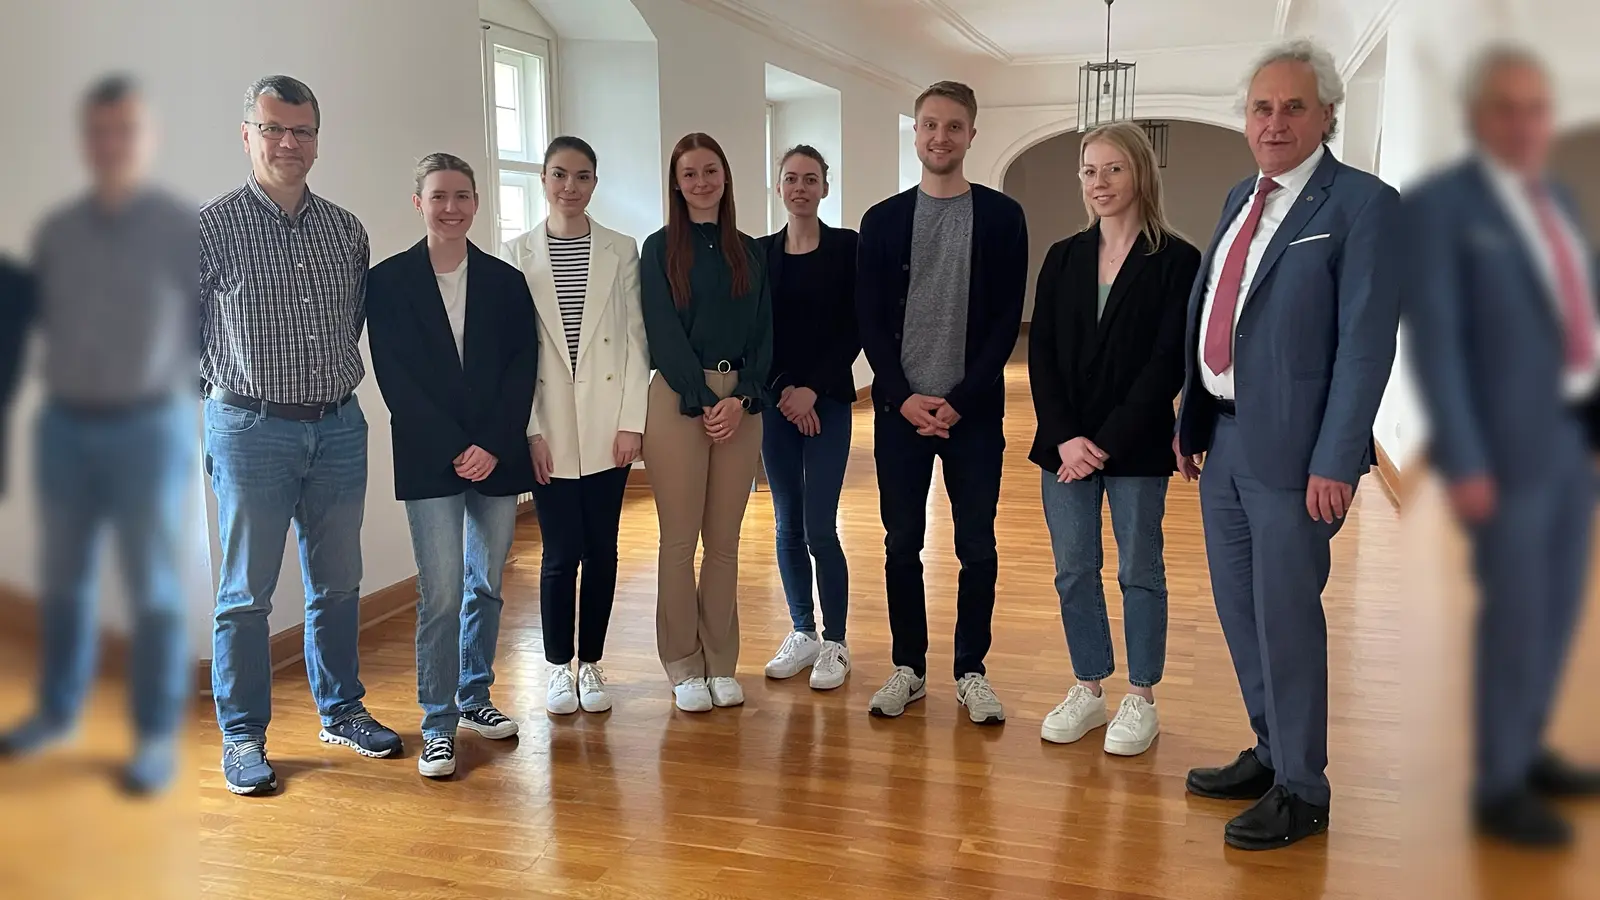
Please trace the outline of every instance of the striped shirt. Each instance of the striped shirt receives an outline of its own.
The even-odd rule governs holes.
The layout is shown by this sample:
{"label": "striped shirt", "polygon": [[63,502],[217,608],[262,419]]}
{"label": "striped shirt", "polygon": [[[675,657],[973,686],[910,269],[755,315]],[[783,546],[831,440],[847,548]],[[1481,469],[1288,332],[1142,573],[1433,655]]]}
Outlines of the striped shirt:
{"label": "striped shirt", "polygon": [[552,274],[556,288],[558,302],[572,366],[576,370],[583,314],[588,281],[592,240],[592,233],[576,238],[562,238],[548,234],[548,240]]}
{"label": "striped shirt", "polygon": [[354,391],[366,373],[358,343],[365,319],[365,285],[370,256],[368,234],[354,215],[306,190],[300,209],[292,216],[280,210],[252,177],[246,184],[203,205],[199,218],[202,353],[201,376],[208,383],[251,398],[287,404],[311,404],[339,401]]}

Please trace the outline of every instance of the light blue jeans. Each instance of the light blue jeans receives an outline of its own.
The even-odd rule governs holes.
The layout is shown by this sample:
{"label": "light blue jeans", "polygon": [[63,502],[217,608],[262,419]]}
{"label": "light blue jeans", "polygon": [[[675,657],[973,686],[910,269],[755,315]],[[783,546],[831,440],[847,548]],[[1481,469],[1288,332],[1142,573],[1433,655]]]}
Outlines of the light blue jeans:
{"label": "light blue jeans", "polygon": [[264,738],[271,716],[271,672],[268,619],[291,521],[297,531],[305,599],[304,653],[310,687],[324,726],[362,707],[364,692],[358,673],[359,588],[362,572],[361,537],[367,486],[367,422],[355,398],[319,421],[303,422],[274,418],[208,399],[205,404],[205,449],[213,492],[217,498],[222,560],[214,620],[212,678],[217,717],[225,740]]}
{"label": "light blue jeans", "polygon": [[416,653],[418,701],[423,710],[422,731],[424,738],[455,735],[460,712],[489,706],[493,666],[503,604],[502,575],[514,539],[517,501],[515,496],[487,497],[470,490],[456,496],[405,501],[418,574]]}
{"label": "light blue jeans", "polygon": [[1055,473],[1043,472],[1043,504],[1056,564],[1056,582],[1063,623],[1076,678],[1087,682],[1108,678],[1115,670],[1113,646],[1102,578],[1103,552],[1102,498],[1109,500],[1113,529],[1118,551],[1118,580],[1122,595],[1130,683],[1137,687],[1152,687],[1163,678],[1169,603],[1164,568],[1162,523],[1169,477],[1106,477],[1096,474],[1078,482],[1058,483]]}
{"label": "light blue jeans", "polygon": [[193,477],[195,413],[192,399],[174,397],[168,402],[140,410],[102,415],[85,415],[53,403],[45,405],[36,432],[36,472],[41,528],[41,654],[38,693],[40,716],[67,725],[77,720],[93,676],[96,656],[98,582],[107,529],[114,531],[133,619],[130,667],[130,698],[137,734],[148,739],[170,736],[177,727],[191,679],[183,625],[184,603],[178,571],[186,529],[191,520],[189,479]]}

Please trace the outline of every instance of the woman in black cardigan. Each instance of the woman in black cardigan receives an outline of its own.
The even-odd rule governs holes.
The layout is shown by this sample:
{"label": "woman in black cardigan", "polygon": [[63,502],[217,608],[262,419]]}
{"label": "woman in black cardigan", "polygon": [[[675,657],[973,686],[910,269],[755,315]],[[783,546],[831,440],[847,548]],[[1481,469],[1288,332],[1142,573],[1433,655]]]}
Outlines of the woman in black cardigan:
{"label": "woman in black cardigan", "polygon": [[[771,490],[776,523],[777,560],[793,628],[764,672],[770,679],[790,678],[810,667],[810,687],[824,691],[843,685],[851,660],[845,643],[849,585],[848,566],[837,532],[838,507],[851,447],[855,385],[852,365],[861,351],[854,301],[858,234],[853,230],[828,227],[818,216],[818,206],[829,194],[828,165],[817,149],[800,144],[783,155],[777,189],[789,214],[786,228],[761,240],[771,281],[774,350],[771,389],[777,403],[764,412],[762,457]],[[823,621],[819,640],[813,601],[813,562]]]}
{"label": "woman in black cardigan", "polygon": [[501,610],[502,574],[514,536],[518,495],[534,489],[534,470],[525,435],[534,397],[538,345],[533,301],[525,279],[516,268],[477,249],[467,238],[479,201],[471,168],[458,157],[435,153],[419,162],[414,203],[427,225],[427,238],[373,268],[368,278],[367,301],[369,340],[375,374],[391,416],[396,496],[404,501],[418,570],[417,672],[424,748],[417,764],[422,775],[442,778],[455,772],[454,742],[458,725],[495,740],[512,736],[518,725],[493,706],[489,696]]}
{"label": "woman in black cardigan", "polygon": [[1109,499],[1118,558],[1131,691],[1106,729],[1104,748],[1109,753],[1134,756],[1147,750],[1159,731],[1153,693],[1164,666],[1167,619],[1162,527],[1168,481],[1175,470],[1171,444],[1174,425],[1173,402],[1183,383],[1186,304],[1200,263],[1200,252],[1174,233],[1165,216],[1154,153],[1141,127],[1123,122],[1091,131],[1083,141],[1081,179],[1090,227],[1052,247],[1040,272],[1030,335],[1029,371],[1039,430],[1029,457],[1043,470],[1043,501],[1056,563],[1056,586],[1077,683],[1042,725],[1043,739],[1068,744],[1109,721],[1100,682],[1114,672],[1113,650],[1102,582],[1102,496]]}

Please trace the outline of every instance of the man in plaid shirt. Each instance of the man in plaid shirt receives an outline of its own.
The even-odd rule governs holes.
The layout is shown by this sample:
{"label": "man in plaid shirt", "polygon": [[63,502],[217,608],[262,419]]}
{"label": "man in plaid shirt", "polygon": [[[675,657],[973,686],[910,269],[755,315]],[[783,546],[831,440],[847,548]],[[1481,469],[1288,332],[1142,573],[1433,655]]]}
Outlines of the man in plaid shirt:
{"label": "man in plaid shirt", "polygon": [[366,757],[386,757],[401,751],[400,737],[367,714],[357,660],[360,541],[367,482],[367,425],[354,391],[365,372],[359,348],[369,250],[367,233],[355,216],[308,191],[306,180],[320,145],[320,106],[308,86],[288,76],[268,76],[249,87],[241,133],[254,170],[244,185],[209,202],[200,211],[200,261],[207,468],[217,500],[222,563],[214,620],[212,678],[218,721],[224,736],[222,765],[229,790],[239,795],[275,791],[278,782],[264,749],[272,709],[268,619],[290,522],[296,527],[305,587],[306,667],[322,723],[321,741],[348,746]]}

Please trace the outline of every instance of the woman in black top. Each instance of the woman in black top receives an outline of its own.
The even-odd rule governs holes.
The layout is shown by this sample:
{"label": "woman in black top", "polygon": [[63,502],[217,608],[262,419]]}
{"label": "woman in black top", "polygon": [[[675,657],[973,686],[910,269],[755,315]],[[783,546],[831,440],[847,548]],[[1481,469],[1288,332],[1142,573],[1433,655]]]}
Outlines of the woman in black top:
{"label": "woman in black top", "polygon": [[[818,205],[829,194],[828,165],[818,150],[802,144],[788,151],[781,162],[778,190],[788,212],[787,227],[761,241],[772,285],[774,327],[773,390],[777,402],[764,413],[762,457],[771,490],[776,522],[777,560],[794,629],[765,669],[766,676],[782,680],[811,667],[810,685],[818,690],[840,687],[851,667],[845,637],[849,582],[847,562],[837,534],[838,505],[850,451],[855,390],[853,364],[861,349],[854,305],[857,232],[826,226],[818,217]],[[825,627],[819,642],[812,596],[813,558]]]}
{"label": "woman in black top", "polygon": [[1165,216],[1154,153],[1141,127],[1122,122],[1091,131],[1083,140],[1081,179],[1091,227],[1051,247],[1040,273],[1030,336],[1029,372],[1039,429],[1030,457],[1043,471],[1043,500],[1056,562],[1056,586],[1077,683],[1042,725],[1043,739],[1066,744],[1109,722],[1100,682],[1115,671],[1102,579],[1102,496],[1109,499],[1116,542],[1131,690],[1107,728],[1103,749],[1117,755],[1137,755],[1147,749],[1159,731],[1152,691],[1164,667],[1167,617],[1162,531],[1166,489],[1175,467],[1171,448],[1174,423],[1173,402],[1183,382],[1185,314],[1201,253],[1174,233]]}
{"label": "woman in black top", "polygon": [[[743,704],[743,692],[734,677],[739,650],[737,603],[737,557],[740,528],[758,463],[772,345],[771,305],[765,268],[755,241],[737,231],[732,179],[724,152],[714,139],[698,133],[685,136],[672,151],[668,175],[671,186],[668,225],[644,241],[640,275],[647,342],[656,373],[649,392],[643,453],[655,497],[661,533],[658,571],[657,646],[680,709],[693,712]],[[704,559],[697,586],[694,553],[703,536]]]}
{"label": "woman in black top", "polygon": [[494,740],[516,734],[518,724],[495,708],[489,697],[502,606],[502,575],[515,533],[517,495],[533,490],[535,479],[525,433],[535,393],[538,349],[533,299],[520,271],[480,250],[467,239],[479,203],[471,168],[457,156],[433,153],[418,164],[414,202],[428,230],[425,239],[371,269],[367,293],[368,333],[375,375],[391,416],[396,496],[404,501],[418,570],[417,669],[424,747],[417,764],[425,777],[446,777],[455,771],[454,743],[458,725]]}

